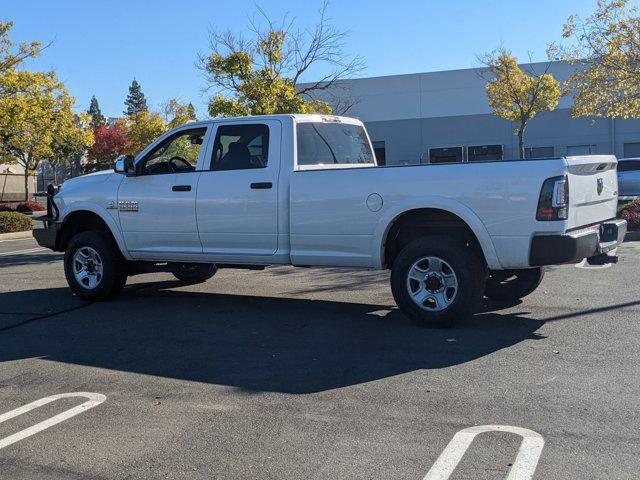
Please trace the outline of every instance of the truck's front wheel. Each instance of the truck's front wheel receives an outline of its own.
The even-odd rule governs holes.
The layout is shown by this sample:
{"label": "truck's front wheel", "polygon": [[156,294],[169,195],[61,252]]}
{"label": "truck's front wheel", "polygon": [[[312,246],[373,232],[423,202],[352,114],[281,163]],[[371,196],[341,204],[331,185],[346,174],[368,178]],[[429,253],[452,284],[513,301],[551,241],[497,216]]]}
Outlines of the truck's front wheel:
{"label": "truck's front wheel", "polygon": [[428,236],[413,241],[400,252],[394,261],[391,277],[392,293],[397,304],[403,312],[422,326],[434,328],[449,328],[457,321],[469,316],[476,312],[483,298],[486,268],[476,252],[463,241],[452,241],[450,237]]}
{"label": "truck's front wheel", "polygon": [[77,233],[70,241],[65,251],[64,264],[65,276],[72,291],[80,298],[90,301],[99,301],[111,298],[120,293],[125,285],[127,277],[127,267],[126,262],[111,239],[102,232],[93,230]]}

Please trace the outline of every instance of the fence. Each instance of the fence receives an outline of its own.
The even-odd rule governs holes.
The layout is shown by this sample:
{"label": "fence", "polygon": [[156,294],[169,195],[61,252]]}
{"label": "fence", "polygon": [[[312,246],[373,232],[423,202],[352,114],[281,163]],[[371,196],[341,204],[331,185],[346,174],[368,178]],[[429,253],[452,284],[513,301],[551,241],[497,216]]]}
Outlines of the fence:
{"label": "fence", "polygon": [[73,162],[67,165],[59,165],[55,167],[47,162],[43,162],[37,166],[37,187],[38,191],[44,191],[48,184],[59,185],[63,183],[67,179],[75,177],[83,173],[80,165]]}

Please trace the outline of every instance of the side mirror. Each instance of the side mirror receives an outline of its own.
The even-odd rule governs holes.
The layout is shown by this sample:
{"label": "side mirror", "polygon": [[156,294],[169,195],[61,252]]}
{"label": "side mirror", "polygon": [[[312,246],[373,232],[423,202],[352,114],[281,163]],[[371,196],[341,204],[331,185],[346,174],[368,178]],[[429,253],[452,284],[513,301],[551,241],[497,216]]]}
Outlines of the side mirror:
{"label": "side mirror", "polygon": [[131,155],[120,155],[116,160],[114,170],[117,173],[125,174],[127,176],[135,176],[135,168],[134,157]]}

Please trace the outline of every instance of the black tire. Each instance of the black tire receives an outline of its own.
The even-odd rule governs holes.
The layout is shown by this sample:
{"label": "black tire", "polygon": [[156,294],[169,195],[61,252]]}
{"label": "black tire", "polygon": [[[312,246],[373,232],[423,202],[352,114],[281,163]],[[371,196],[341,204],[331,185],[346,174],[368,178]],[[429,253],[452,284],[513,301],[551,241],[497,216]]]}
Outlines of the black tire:
{"label": "black tire", "polygon": [[[401,310],[410,318],[415,321],[421,326],[431,328],[451,328],[455,323],[472,315],[478,310],[483,298],[484,288],[487,272],[485,264],[481,254],[462,240],[453,240],[449,237],[434,235],[417,239],[408,244],[398,255],[394,261],[391,276],[391,286],[394,299]],[[457,291],[451,297],[452,303],[440,311],[428,311],[421,307],[412,299],[409,291],[408,278],[409,271],[414,263],[424,257],[437,257],[445,261],[453,271],[457,279]]]}
{"label": "black tire", "polygon": [[533,269],[491,271],[487,280],[485,288],[485,295],[488,299],[503,301],[512,301],[521,299],[535,291],[540,284],[544,276],[545,270],[542,268],[531,268]]}
{"label": "black tire", "polygon": [[[101,301],[110,299],[119,294],[125,286],[127,278],[127,262],[122,256],[116,244],[110,236],[101,231],[93,230],[77,233],[69,242],[65,251],[64,262],[65,277],[73,293],[84,300],[91,301]],[[102,269],[102,273],[96,286],[91,288],[77,280],[74,270],[74,258],[79,250],[85,249],[87,251],[88,247],[98,254]]]}
{"label": "black tire", "polygon": [[200,283],[205,282],[216,274],[217,270],[217,266],[213,264],[176,263],[170,265],[170,272],[179,280],[186,283]]}

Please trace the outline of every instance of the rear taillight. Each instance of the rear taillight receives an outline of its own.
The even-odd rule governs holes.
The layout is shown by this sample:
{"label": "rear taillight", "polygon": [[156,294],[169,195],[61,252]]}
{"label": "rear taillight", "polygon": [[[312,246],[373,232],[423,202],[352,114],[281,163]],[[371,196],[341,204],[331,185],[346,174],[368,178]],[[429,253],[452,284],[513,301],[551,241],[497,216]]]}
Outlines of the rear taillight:
{"label": "rear taillight", "polygon": [[537,208],[536,220],[541,221],[550,221],[565,220],[568,218],[569,186],[567,176],[551,177],[545,181],[542,187]]}

